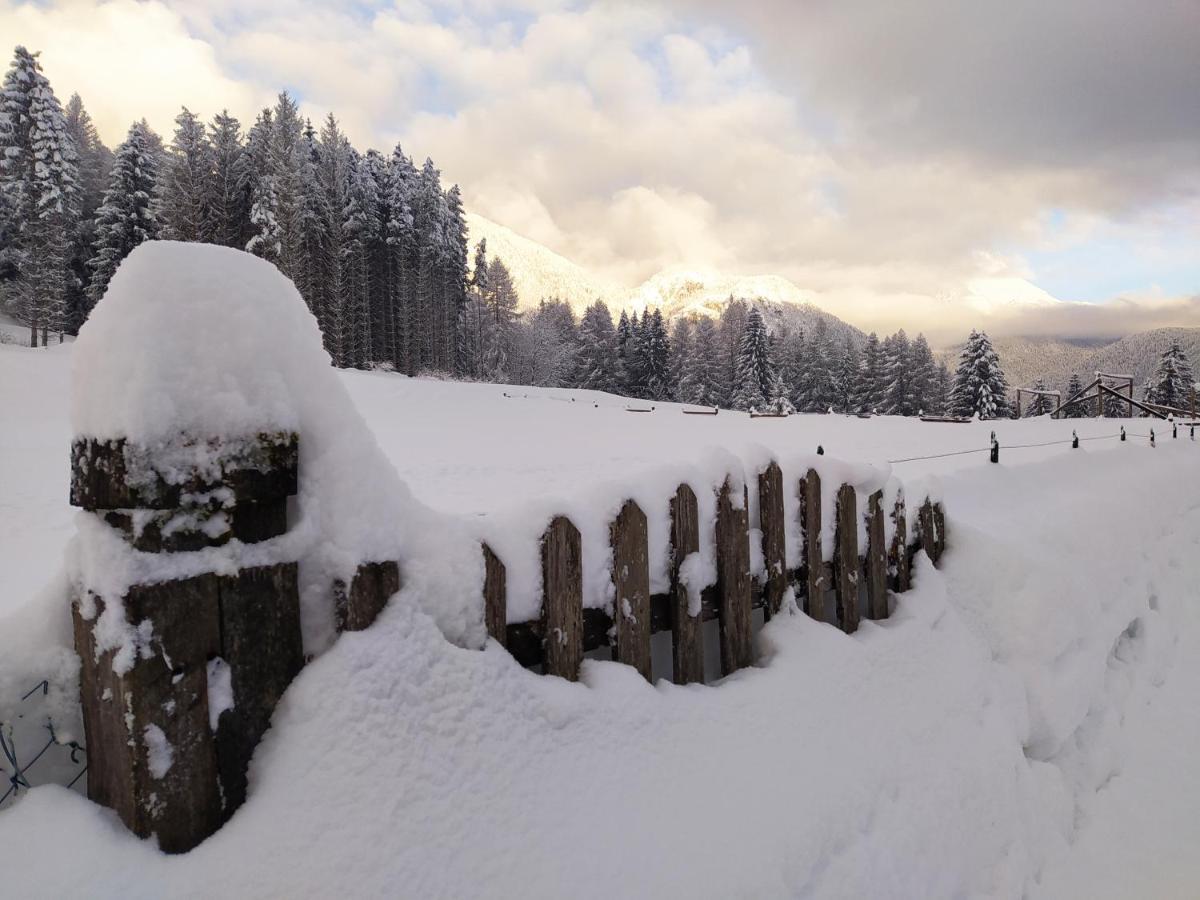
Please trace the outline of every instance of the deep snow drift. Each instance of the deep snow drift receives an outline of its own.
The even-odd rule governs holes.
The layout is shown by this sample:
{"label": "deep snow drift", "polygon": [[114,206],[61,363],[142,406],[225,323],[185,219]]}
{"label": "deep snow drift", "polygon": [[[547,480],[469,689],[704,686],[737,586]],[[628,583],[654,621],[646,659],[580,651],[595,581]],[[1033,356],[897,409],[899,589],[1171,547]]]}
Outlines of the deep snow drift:
{"label": "deep snow drift", "polygon": [[[252,765],[250,800],[221,832],[186,857],[165,858],[72,790],[38,787],[0,813],[0,865],[12,896],[676,896],[1193,896],[1200,872],[1192,851],[1199,836],[1200,777],[1188,757],[1200,741],[1200,714],[1192,697],[1199,673],[1200,446],[1160,426],[1157,450],[1141,437],[1153,423],[1126,422],[1131,441],[1119,444],[1114,421],[930,425],[909,420],[800,416],[784,420],[683,416],[675,406],[629,414],[622,399],[596,394],[452,384],[311,368],[320,350],[312,324],[280,326],[280,348],[235,336],[220,348],[151,342],[148,351],[213,377],[258,355],[288,377],[232,399],[273,413],[272,425],[301,428],[303,487],[290,548],[327,577],[368,549],[401,552],[407,584],[371,630],[341,637],[292,684]],[[708,485],[733,466],[751,474],[771,451],[794,476],[821,443],[827,472],[878,485],[897,475],[911,492],[927,490],[939,475],[951,537],[940,572],[919,558],[915,590],[900,597],[895,617],[849,636],[799,615],[781,615],[758,635],[759,665],[712,686],[649,685],[627,667],[587,660],[579,686],[525,672],[494,644],[482,652],[450,643],[471,644],[467,591],[478,588],[478,538],[495,542],[527,604],[538,533],[553,512],[571,514],[593,542],[625,495],[656,505],[683,476]],[[69,654],[47,662],[44,649],[68,641],[65,580],[56,578],[73,522],[65,499],[71,434],[104,431],[96,416],[110,403],[123,433],[170,440],[159,419],[140,419],[135,348],[81,394],[87,401],[68,424],[68,368],[91,351],[87,329],[78,346],[39,351],[0,346],[0,408],[6,417],[0,453],[0,694],[24,676],[69,678]],[[1000,432],[1003,465],[985,463],[990,428]],[[344,548],[317,545],[328,529],[348,535]],[[888,465],[886,461],[963,450],[968,454]],[[195,429],[209,422],[203,402],[187,409]],[[169,317],[133,296],[129,313]],[[1070,439],[1072,427],[1088,442],[1016,448]]]}

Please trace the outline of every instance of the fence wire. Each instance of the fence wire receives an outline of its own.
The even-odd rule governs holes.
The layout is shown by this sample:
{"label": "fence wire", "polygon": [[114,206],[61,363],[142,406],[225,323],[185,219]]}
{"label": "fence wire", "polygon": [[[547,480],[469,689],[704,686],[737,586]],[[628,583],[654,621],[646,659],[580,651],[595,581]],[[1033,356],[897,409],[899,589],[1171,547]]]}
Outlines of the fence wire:
{"label": "fence wire", "polygon": [[[7,786],[0,798],[0,810],[15,800],[21,790],[27,790],[38,784],[59,783],[70,789],[80,782],[87,769],[86,748],[76,741],[60,742],[54,730],[53,724],[47,716],[41,728],[46,734],[45,742],[35,741],[31,749],[29,731],[36,733],[39,729],[30,722],[0,722],[0,788]],[[36,685],[21,698],[21,704],[27,703],[40,693],[42,697],[48,695],[49,683],[44,680]],[[16,720],[24,720],[27,714],[19,713]],[[27,726],[18,730],[18,723]],[[31,771],[36,768],[38,777]],[[30,716],[37,710],[31,709]]]}
{"label": "fence wire", "polygon": [[[1132,432],[1119,432],[1114,434],[1086,437],[1075,437],[1059,440],[1022,444],[999,444],[1000,452],[1006,451],[1064,445],[1071,445],[1077,440],[1081,442],[1103,440],[1138,438],[1149,440],[1152,435]],[[896,464],[927,460],[931,460],[980,453],[989,453],[993,448],[989,447],[968,449],[942,453],[888,460],[888,464]],[[1153,438],[1157,441],[1164,439],[1167,435],[1155,433]]]}

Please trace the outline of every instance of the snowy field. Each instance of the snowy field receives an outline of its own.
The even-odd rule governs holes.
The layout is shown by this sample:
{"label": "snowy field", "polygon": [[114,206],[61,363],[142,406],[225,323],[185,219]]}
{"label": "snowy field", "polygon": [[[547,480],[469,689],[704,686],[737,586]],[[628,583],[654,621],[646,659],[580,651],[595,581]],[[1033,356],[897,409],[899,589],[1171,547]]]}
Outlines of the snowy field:
{"label": "snowy field", "polygon": [[[406,589],[368,632],[344,636],[303,672],[285,696],[251,769],[251,799],[222,831],[188,856],[168,858],[124,831],[113,815],[60,787],[38,788],[0,816],[4,896],[779,897],[1195,897],[1200,883],[1200,777],[1192,760],[1200,735],[1194,687],[1200,678],[1200,445],[1160,430],[1158,450],[1147,447],[1145,420],[932,425],[910,420],[813,416],[752,420],[742,415],[684,416],[673,406],[635,414],[607,395],[433,382],[349,371],[338,375],[392,463],[419,500],[514,548],[531,543],[552,512],[595,516],[596,500],[673,486],[680,471],[708,472],[713,458],[804,460],[821,443],[830,458],[870,464],[968,450],[979,452],[893,465],[904,480],[938,476],[948,516],[950,543],[940,572],[919,560],[914,591],[901,596],[895,617],[849,636],[800,616],[780,616],[759,634],[759,665],[714,686],[647,685],[630,668],[588,660],[577,686],[525,672],[494,645],[482,653],[453,647]],[[0,633],[23,616],[58,569],[74,524],[67,497],[71,345],[42,351],[0,346]],[[988,465],[986,449],[993,426],[1003,447],[1096,437],[1072,451],[1067,443],[1001,451],[1002,466]],[[1124,445],[1111,438],[1123,423],[1132,435]]]}

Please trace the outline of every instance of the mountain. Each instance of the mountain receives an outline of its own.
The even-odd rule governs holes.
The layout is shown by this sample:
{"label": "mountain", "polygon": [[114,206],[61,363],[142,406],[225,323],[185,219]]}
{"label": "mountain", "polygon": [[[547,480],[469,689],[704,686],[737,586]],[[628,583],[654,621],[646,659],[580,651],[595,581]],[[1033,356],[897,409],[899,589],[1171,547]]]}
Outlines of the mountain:
{"label": "mountain", "polygon": [[811,303],[814,295],[781,276],[731,276],[708,270],[676,267],[662,271],[632,290],[599,277],[544,246],[486,218],[470,213],[466,216],[472,260],[477,241],[486,238],[489,258],[501,258],[511,272],[523,309],[533,308],[544,298],[556,297],[570,305],[577,315],[597,299],[605,301],[616,314],[622,309],[641,312],[650,307],[661,309],[667,321],[691,314],[718,317],[731,296],[753,302],[760,308],[771,332],[783,326],[811,331],[818,321],[825,321],[834,340],[853,339],[857,344],[865,338],[861,331]]}
{"label": "mountain", "polygon": [[[1130,335],[1115,341],[1103,343],[1047,338],[1002,338],[993,342],[1011,388],[1030,387],[1039,376],[1051,390],[1064,390],[1072,374],[1077,374],[1085,385],[1091,381],[1097,371],[1113,374],[1133,375],[1135,385],[1135,396],[1140,396],[1141,388],[1152,375],[1162,354],[1176,340],[1194,365],[1200,364],[1200,328],[1162,328]],[[960,348],[952,348],[942,352],[941,356],[953,370]]]}
{"label": "mountain", "polygon": [[466,213],[470,258],[473,264],[475,247],[481,239],[486,239],[489,259],[500,258],[509,269],[523,308],[533,308],[543,299],[556,297],[568,303],[577,315],[598,298],[620,309],[627,290],[592,274],[580,266],[540,244],[494,222],[472,213]]}

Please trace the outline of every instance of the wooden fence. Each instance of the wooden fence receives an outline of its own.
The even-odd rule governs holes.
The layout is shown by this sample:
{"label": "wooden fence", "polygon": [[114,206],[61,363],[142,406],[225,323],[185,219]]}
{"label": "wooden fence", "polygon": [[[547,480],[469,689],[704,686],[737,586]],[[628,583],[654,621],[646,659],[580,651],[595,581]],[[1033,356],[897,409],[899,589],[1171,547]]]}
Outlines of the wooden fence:
{"label": "wooden fence", "polygon": [[[918,509],[915,533],[909,541],[904,495],[887,511],[882,490],[870,494],[863,512],[867,546],[859,548],[857,493],[853,485],[840,485],[832,509],[822,509],[821,475],[811,468],[797,484],[802,542],[799,568],[787,567],[784,479],[778,463],[771,463],[758,477],[759,520],[765,576],[752,579],[748,488],[740,504],[733,502],[729,478],[718,492],[714,528],[716,582],[702,590],[699,615],[690,614],[688,589],[680,575],[684,561],[701,547],[697,497],[692,487],[681,483],[670,500],[670,588],[666,594],[650,594],[647,514],[632,500],[627,500],[610,526],[612,609],[583,607],[582,549],[579,529],[565,516],[552,519],[541,541],[543,586],[540,619],[508,624],[506,570],[499,556],[485,543],[485,619],[489,635],[502,644],[525,667],[541,666],[544,673],[576,680],[584,653],[611,646],[613,659],[634,667],[652,681],[651,634],[672,632],[672,679],[680,684],[704,681],[703,624],[716,619],[719,629],[721,673],[725,675],[752,664],[752,613],[760,607],[766,621],[781,611],[789,586],[806,614],[823,621],[833,611],[839,626],[849,634],[858,628],[860,605],[872,620],[889,616],[889,591],[900,593],[909,589],[911,557],[922,548],[936,565],[945,547],[945,520],[942,505],[925,498]],[[823,561],[822,516],[834,516],[834,544],[831,561]],[[886,541],[885,514],[894,521],[892,540]]]}

